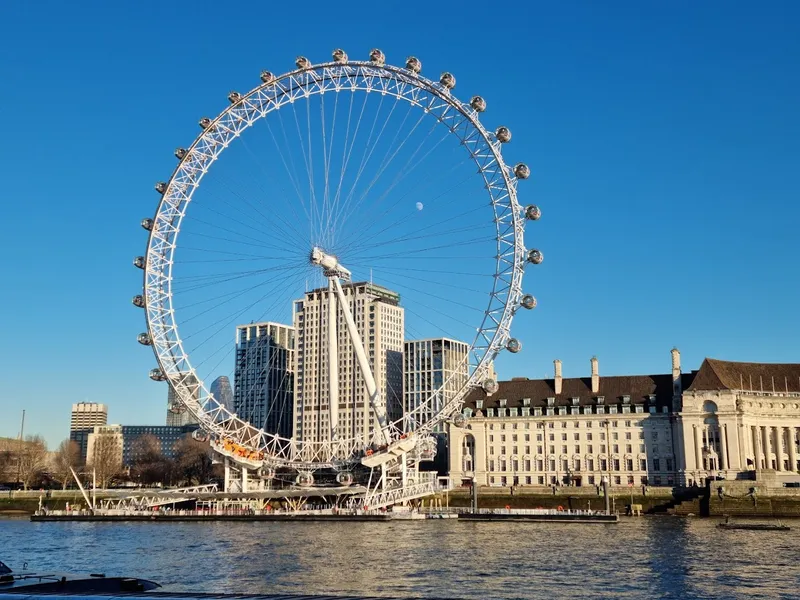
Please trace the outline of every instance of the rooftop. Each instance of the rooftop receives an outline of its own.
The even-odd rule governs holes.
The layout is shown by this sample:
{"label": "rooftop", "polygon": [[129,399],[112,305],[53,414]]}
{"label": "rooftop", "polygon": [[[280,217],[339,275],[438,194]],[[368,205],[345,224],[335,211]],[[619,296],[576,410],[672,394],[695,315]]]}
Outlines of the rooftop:
{"label": "rooftop", "polygon": [[694,379],[686,391],[710,390],[744,390],[756,392],[771,392],[800,393],[800,364],[758,363],[725,361],[711,358],[706,358],[703,362]]}

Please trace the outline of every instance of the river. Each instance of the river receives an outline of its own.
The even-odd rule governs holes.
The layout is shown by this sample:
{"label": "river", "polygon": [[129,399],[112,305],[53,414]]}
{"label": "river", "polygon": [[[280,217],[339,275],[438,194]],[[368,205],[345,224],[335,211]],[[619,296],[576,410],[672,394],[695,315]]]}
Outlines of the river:
{"label": "river", "polygon": [[792,532],[719,531],[714,520],[644,517],[611,525],[459,522],[454,520],[413,522],[319,523],[258,522],[248,523],[34,523],[21,519],[0,520],[0,559],[19,571],[25,561],[31,570],[62,570],[138,576],[160,582],[166,591],[370,595],[381,596],[459,598],[660,598],[795,598],[800,596],[800,539],[795,522]]}

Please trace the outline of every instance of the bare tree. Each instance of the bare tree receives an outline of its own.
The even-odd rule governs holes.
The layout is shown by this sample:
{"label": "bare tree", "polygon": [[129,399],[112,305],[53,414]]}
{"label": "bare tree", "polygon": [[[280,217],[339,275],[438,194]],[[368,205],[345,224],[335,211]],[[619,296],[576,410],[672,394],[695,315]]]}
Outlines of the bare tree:
{"label": "bare tree", "polygon": [[0,483],[9,483],[16,482],[17,470],[17,460],[15,454],[11,451],[7,449],[0,449]]}
{"label": "bare tree", "polygon": [[139,483],[148,485],[155,483],[167,483],[172,465],[162,454],[160,441],[155,435],[141,435],[133,443],[131,449],[132,466],[131,473],[132,478]]}
{"label": "bare tree", "polygon": [[21,444],[17,459],[18,479],[22,483],[25,490],[35,483],[41,480],[44,471],[47,463],[47,449],[45,441],[43,437],[38,435],[28,436],[25,441]]}
{"label": "bare tree", "polygon": [[190,436],[186,436],[175,445],[176,455],[177,479],[188,485],[199,485],[207,483],[220,474],[213,463],[209,443],[195,440]]}
{"label": "bare tree", "polygon": [[76,469],[80,464],[81,455],[79,445],[73,440],[66,439],[62,441],[54,455],[52,469],[53,478],[62,484],[62,489],[66,489],[67,485],[73,478],[71,469]]}
{"label": "bare tree", "polygon": [[121,472],[122,466],[122,442],[121,437],[112,433],[99,433],[94,435],[91,454],[87,462],[87,466],[91,466],[96,474],[98,486],[105,489],[115,476]]}

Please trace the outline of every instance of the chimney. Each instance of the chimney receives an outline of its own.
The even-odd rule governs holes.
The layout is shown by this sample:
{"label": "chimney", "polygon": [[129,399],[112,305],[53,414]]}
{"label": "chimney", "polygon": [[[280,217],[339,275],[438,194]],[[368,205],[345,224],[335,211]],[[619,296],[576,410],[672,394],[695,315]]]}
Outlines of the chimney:
{"label": "chimney", "polygon": [[673,391],[673,403],[676,407],[682,393],[681,376],[680,353],[676,347],[671,350],[672,373]]}
{"label": "chimney", "polygon": [[591,358],[591,390],[593,394],[599,393],[599,365],[598,360],[596,356]]}
{"label": "chimney", "polygon": [[555,394],[559,396],[562,392],[562,364],[560,360],[556,359],[554,362],[554,373],[555,371],[554,382]]}

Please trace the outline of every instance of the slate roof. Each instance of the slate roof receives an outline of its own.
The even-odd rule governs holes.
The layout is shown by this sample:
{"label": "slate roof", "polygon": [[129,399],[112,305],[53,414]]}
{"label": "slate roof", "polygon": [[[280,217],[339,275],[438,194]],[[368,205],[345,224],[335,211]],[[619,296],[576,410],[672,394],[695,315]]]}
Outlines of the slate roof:
{"label": "slate roof", "polygon": [[746,390],[770,392],[789,392],[800,393],[800,364],[756,363],[724,361],[706,357],[687,391],[726,390]]}
{"label": "slate roof", "polygon": [[[483,400],[483,409],[500,407],[500,399],[506,399],[506,408],[523,407],[523,398],[529,398],[531,407],[546,407],[548,398],[555,397],[555,406],[573,406],[573,398],[579,398],[578,406],[597,405],[597,396],[604,396],[604,405],[621,404],[623,396],[630,396],[630,405],[647,404],[651,395],[655,397],[656,406],[660,409],[665,406],[671,410],[673,393],[671,373],[653,375],[603,376],[599,377],[599,390],[596,394],[591,392],[591,378],[563,378],[561,394],[555,394],[554,379],[521,380],[517,378],[512,380],[499,382],[499,391],[489,397],[482,389],[473,390],[465,400],[465,406],[474,410],[477,400]],[[694,373],[682,374],[682,385],[685,390],[692,382]]]}

